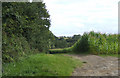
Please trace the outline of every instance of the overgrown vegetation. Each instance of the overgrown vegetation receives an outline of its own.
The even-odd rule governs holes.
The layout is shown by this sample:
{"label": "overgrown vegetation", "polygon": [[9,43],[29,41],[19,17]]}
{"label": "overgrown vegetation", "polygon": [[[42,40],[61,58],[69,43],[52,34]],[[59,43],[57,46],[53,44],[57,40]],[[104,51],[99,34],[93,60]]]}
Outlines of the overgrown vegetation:
{"label": "overgrown vegetation", "polygon": [[49,47],[50,49],[51,43],[50,45],[52,38],[53,40],[53,35],[51,31],[49,30],[50,24],[50,15],[49,15],[44,3],[42,2],[25,3],[21,2],[3,2],[2,5],[2,24],[2,33],[3,37],[2,44],[3,62],[10,62],[16,60],[21,56],[25,56],[24,55],[33,53],[34,54],[36,53],[48,51]]}
{"label": "overgrown vegetation", "polygon": [[[50,25],[50,15],[49,15],[44,3],[42,2],[37,3],[35,2],[31,3],[15,2],[6,2],[2,4],[3,9],[2,10],[2,19],[3,17],[2,24],[3,22],[2,29],[3,27],[2,32],[3,37],[2,44],[2,52],[3,58],[2,56],[3,62],[3,76],[70,76],[75,68],[78,66],[81,66],[82,63],[81,62],[66,56],[60,55],[56,55],[46,54],[44,53],[48,53],[48,49],[51,48],[66,47],[61,45],[66,42],[67,38],[64,41],[64,38],[58,39],[60,38],[55,39],[55,37],[49,29]],[[58,45],[60,42],[60,46]]]}
{"label": "overgrown vegetation", "polygon": [[107,34],[96,33],[93,31],[89,32],[91,33],[84,33],[80,40],[73,45],[71,49],[76,52],[88,52],[92,54],[118,54],[118,35],[116,34],[111,34],[107,35]]}
{"label": "overgrown vegetation", "polygon": [[81,35],[81,37],[72,47],[60,49],[61,50],[57,49],[53,49],[49,51],[55,53],[55,52],[60,53],[68,53],[73,52],[71,53],[75,53],[79,54],[77,53],[92,54],[109,54],[107,55],[113,54],[117,54],[119,53],[118,49],[119,51],[118,46],[119,48],[118,43],[118,35],[116,34],[105,34],[97,33],[93,31],[92,31],[88,33],[84,33],[82,37]]}
{"label": "overgrown vegetation", "polygon": [[49,52],[50,54],[63,53],[70,53],[72,50],[69,48],[65,48],[61,49],[50,49]]}
{"label": "overgrown vegetation", "polygon": [[54,44],[51,45],[51,49],[62,48],[66,48],[71,47],[76,41],[77,43],[77,39],[78,41],[81,37],[81,35],[75,35],[68,37],[69,36],[64,36],[56,37],[54,34],[54,40],[51,42]]}
{"label": "overgrown vegetation", "polygon": [[26,58],[24,57],[20,59],[22,61],[7,64],[3,65],[3,71],[4,69],[3,76],[71,76],[72,73],[77,66],[81,66],[83,64],[78,60],[74,59],[68,56],[64,56],[59,54],[60,55],[54,54],[56,55],[48,54],[38,54],[34,55],[28,56]]}

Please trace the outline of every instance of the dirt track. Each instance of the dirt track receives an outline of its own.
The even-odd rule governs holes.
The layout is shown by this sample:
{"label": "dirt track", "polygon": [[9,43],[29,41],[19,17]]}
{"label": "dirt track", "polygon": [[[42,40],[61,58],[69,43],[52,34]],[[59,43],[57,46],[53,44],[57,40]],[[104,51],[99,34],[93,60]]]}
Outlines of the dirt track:
{"label": "dirt track", "polygon": [[79,68],[76,68],[72,75],[73,76],[118,76],[118,58],[116,57],[106,56],[108,57],[102,57],[94,55],[68,55],[66,56],[70,56],[76,59],[80,59],[80,61],[84,62],[83,66]]}

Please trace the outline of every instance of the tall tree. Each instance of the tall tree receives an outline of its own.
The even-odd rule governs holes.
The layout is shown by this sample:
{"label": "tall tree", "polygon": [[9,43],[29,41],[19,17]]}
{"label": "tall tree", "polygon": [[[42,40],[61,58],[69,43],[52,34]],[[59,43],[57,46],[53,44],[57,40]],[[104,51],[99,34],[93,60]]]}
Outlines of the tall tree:
{"label": "tall tree", "polygon": [[[49,47],[49,43],[52,35],[50,35],[51,33],[49,29],[50,25],[50,16],[46,8],[45,3],[41,2],[26,3],[22,2],[4,2],[2,6],[3,7],[2,11],[3,21],[2,19],[3,27],[2,25],[3,29],[3,54],[6,54],[8,56],[14,52],[14,54],[20,52],[21,48],[24,53],[24,49],[23,47],[28,43],[31,49],[37,49],[42,52],[47,51]],[[23,42],[25,43],[26,40],[28,42],[25,45],[21,44]],[[22,36],[22,40],[20,39]],[[17,43],[21,42],[20,44]],[[17,45],[17,48],[14,48],[16,47]],[[12,45],[14,44],[15,46]],[[22,41],[19,41],[20,40]],[[16,50],[17,49],[17,52]]]}

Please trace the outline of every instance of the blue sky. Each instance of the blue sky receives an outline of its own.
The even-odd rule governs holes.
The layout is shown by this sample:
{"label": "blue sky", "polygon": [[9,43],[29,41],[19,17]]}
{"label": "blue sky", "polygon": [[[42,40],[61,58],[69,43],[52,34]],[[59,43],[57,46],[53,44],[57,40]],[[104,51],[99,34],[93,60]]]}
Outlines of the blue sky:
{"label": "blue sky", "polygon": [[73,36],[75,34],[81,34],[81,36],[84,32],[88,32],[94,30],[95,32],[108,33],[118,33],[118,1],[120,0],[44,0],[43,2],[47,3],[46,4],[46,8],[48,9],[49,13],[51,16],[51,25],[50,30],[57,36]]}

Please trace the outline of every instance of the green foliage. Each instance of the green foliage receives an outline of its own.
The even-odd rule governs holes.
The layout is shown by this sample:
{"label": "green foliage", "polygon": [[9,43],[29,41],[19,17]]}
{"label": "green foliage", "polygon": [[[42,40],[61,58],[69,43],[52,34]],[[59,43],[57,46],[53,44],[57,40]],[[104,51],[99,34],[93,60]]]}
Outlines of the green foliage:
{"label": "green foliage", "polygon": [[18,60],[18,57],[24,56],[32,53],[39,52],[37,50],[35,51],[34,52],[35,48],[34,50],[30,49],[30,46],[26,40],[27,39],[22,36],[18,36],[20,37],[13,35],[10,37],[7,36],[5,32],[4,31],[3,36],[2,50],[3,58],[3,62],[7,62],[16,61]]}
{"label": "green foliage", "polygon": [[72,73],[77,66],[81,66],[83,64],[80,61],[67,56],[65,56],[58,54],[60,55],[54,54],[56,55],[48,54],[35,54],[37,55],[32,55],[25,58],[26,57],[24,57],[20,59],[22,61],[6,64],[4,64],[3,67],[4,73],[3,71],[3,76],[71,76],[72,74]]}
{"label": "green foliage", "polygon": [[75,35],[71,37],[62,36],[60,37],[53,36],[55,37],[55,41],[54,39],[52,47],[51,49],[56,48],[66,48],[70,47],[76,42],[77,42],[78,39],[80,39],[81,35]]}
{"label": "green foliage", "polygon": [[105,57],[109,56],[116,57],[120,58],[120,56],[117,54],[99,54],[99,56]]}
{"label": "green foliage", "polygon": [[49,15],[45,5],[43,2],[38,2],[40,3],[35,2],[31,3],[15,2],[4,2],[6,3],[2,3],[2,19],[3,26],[2,24],[3,36],[3,58],[4,62],[8,61],[12,61],[16,59],[21,56],[32,53],[37,53],[39,49],[39,52],[43,52],[48,51],[48,49],[51,44],[48,44],[51,42],[52,38],[51,36],[52,32],[51,33],[49,29],[50,25],[50,15]]}
{"label": "green foliage", "polygon": [[72,47],[72,50],[76,52],[88,52],[94,54],[117,54],[118,52],[118,35],[115,34],[111,35],[110,34],[108,35],[104,34],[96,33],[93,31],[89,32],[91,33],[87,33],[83,34],[83,35],[79,41],[75,43]]}
{"label": "green foliage", "polygon": [[59,38],[61,39],[56,39],[55,41],[55,45],[54,43],[55,48],[63,48],[67,47],[67,42],[63,39]]}
{"label": "green foliage", "polygon": [[73,49],[73,51],[78,52],[87,52],[89,50],[88,37],[88,36],[85,32],[83,36],[82,36],[80,40],[77,40],[79,41],[75,43]]}
{"label": "green foliage", "polygon": [[118,54],[120,54],[120,34],[118,34]]}
{"label": "green foliage", "polygon": [[66,53],[70,52],[70,50],[66,48],[62,49],[50,49],[49,52],[51,54],[62,53]]}

